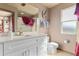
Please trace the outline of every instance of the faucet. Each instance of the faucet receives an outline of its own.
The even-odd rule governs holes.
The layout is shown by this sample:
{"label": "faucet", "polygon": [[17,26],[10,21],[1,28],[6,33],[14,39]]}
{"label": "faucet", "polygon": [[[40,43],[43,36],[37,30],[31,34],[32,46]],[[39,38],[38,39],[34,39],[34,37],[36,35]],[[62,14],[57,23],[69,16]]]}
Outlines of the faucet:
{"label": "faucet", "polygon": [[23,32],[22,33],[20,30],[19,35],[22,35]]}

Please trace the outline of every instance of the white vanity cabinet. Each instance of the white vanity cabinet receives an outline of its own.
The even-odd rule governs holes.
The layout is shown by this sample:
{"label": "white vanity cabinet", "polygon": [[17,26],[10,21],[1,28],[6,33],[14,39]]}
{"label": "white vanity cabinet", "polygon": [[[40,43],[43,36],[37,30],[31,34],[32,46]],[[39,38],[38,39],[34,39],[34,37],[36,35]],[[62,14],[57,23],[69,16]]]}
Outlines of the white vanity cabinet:
{"label": "white vanity cabinet", "polygon": [[4,45],[0,44],[0,56],[4,55],[3,54],[3,46]]}
{"label": "white vanity cabinet", "polygon": [[[36,51],[36,46],[37,44],[36,39],[22,39],[20,40],[19,40],[15,41],[17,40],[13,41],[4,43],[4,55],[11,55],[16,56],[14,55],[19,55],[19,54],[23,56],[24,55],[28,55],[33,54],[32,51],[33,50],[34,52],[34,48]],[[36,52],[33,53],[36,54]]]}
{"label": "white vanity cabinet", "polygon": [[30,47],[28,53],[29,51],[29,56],[37,56],[37,47],[36,46],[32,46]]}
{"label": "white vanity cabinet", "polygon": [[40,39],[39,37],[38,44],[38,56],[46,56],[47,54],[47,45],[48,39],[47,41],[46,37],[41,37]]}
{"label": "white vanity cabinet", "polygon": [[5,54],[4,56],[24,56],[25,55],[25,51],[23,50],[19,50],[21,51],[16,51],[9,53]]}
{"label": "white vanity cabinet", "polygon": [[[1,44],[0,47],[0,55],[9,56],[43,56],[47,55],[47,39],[45,39],[45,36],[41,36],[39,37],[25,38],[21,38],[16,40],[8,41],[3,43],[3,47]],[[2,51],[3,49],[3,53],[2,55]]]}

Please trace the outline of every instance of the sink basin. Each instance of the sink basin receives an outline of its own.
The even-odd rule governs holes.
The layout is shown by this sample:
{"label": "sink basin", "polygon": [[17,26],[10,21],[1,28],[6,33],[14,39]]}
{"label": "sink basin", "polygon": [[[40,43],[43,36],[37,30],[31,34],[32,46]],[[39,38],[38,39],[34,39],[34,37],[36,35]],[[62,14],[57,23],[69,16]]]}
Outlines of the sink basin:
{"label": "sink basin", "polygon": [[25,35],[25,37],[28,37],[33,35]]}

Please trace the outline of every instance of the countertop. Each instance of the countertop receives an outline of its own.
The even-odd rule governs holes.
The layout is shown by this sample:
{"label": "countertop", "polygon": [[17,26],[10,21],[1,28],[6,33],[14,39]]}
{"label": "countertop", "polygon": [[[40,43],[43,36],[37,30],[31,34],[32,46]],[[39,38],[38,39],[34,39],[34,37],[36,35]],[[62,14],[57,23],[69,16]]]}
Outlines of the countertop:
{"label": "countertop", "polygon": [[21,36],[17,36],[5,37],[0,37],[0,43],[2,43],[12,41],[25,39],[35,38],[38,37],[47,36],[47,34],[39,34],[35,35],[29,35]]}

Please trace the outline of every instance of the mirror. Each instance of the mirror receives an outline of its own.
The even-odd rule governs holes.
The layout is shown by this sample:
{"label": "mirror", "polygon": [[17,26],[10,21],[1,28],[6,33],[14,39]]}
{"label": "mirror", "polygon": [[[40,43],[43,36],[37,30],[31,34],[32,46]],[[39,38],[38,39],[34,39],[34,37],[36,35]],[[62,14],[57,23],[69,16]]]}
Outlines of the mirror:
{"label": "mirror", "polygon": [[[14,4],[14,5],[18,10],[17,14],[17,18],[16,23],[17,21],[17,27],[16,31],[19,32],[32,32],[36,31],[36,23],[37,25],[36,19],[38,16],[39,10],[40,9],[30,4],[25,3],[27,4],[25,6],[21,6],[21,4]],[[28,17],[33,19],[34,21],[34,22],[33,26],[29,26],[25,24],[24,24],[22,16],[23,17]],[[17,6],[18,6],[18,7],[17,8]],[[27,21],[28,21],[28,20],[27,19]]]}

